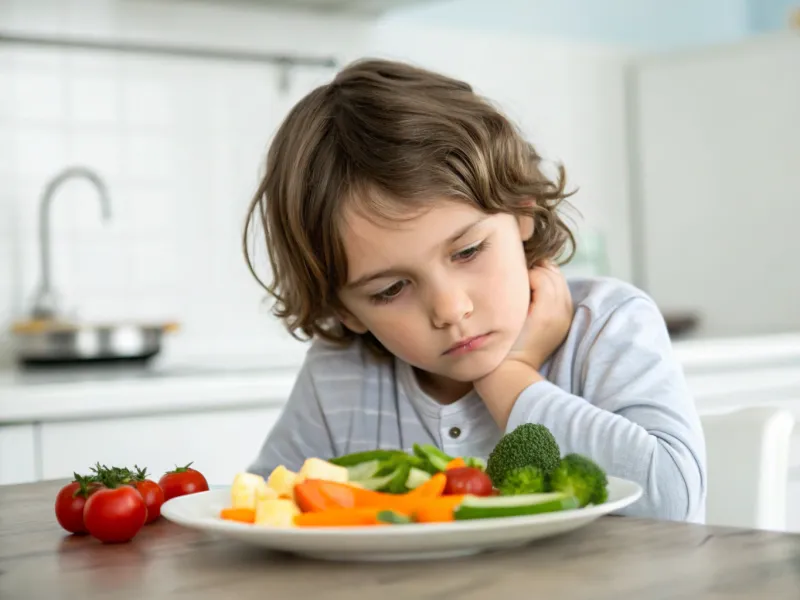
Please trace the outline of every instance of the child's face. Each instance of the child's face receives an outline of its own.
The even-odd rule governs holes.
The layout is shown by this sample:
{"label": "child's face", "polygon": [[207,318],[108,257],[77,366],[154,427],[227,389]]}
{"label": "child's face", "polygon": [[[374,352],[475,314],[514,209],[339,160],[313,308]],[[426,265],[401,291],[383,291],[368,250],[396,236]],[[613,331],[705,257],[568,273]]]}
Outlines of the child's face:
{"label": "child's face", "polygon": [[522,242],[530,233],[531,226],[509,214],[488,215],[468,204],[441,201],[431,210],[407,221],[378,223],[353,213],[348,216],[343,236],[348,262],[349,279],[340,296],[345,309],[342,320],[351,330],[361,333],[369,331],[392,353],[413,366],[433,375],[461,382],[470,382],[493,371],[507,355],[518,336],[526,318],[530,300],[528,272]]}

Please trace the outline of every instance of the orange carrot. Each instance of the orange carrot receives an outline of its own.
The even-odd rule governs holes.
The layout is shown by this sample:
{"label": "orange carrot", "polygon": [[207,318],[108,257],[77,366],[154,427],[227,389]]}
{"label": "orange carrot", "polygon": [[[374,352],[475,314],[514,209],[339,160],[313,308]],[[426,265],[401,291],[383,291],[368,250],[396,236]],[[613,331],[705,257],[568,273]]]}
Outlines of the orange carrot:
{"label": "orange carrot", "polygon": [[432,498],[441,496],[444,491],[447,479],[445,473],[437,473],[428,480],[416,488],[410,491],[407,495],[419,497]]}
{"label": "orange carrot", "polygon": [[382,525],[386,524],[378,520],[378,516],[382,509],[376,508],[342,508],[340,509],[330,509],[322,511],[305,513],[295,515],[294,520],[295,525],[299,527],[328,527],[351,526],[367,526]]}
{"label": "orange carrot", "polygon": [[[320,480],[306,480],[302,482],[294,485],[294,499],[299,509],[303,512],[316,512],[334,508],[342,508],[341,502],[345,502],[345,507],[347,507],[347,497],[346,492],[351,494],[358,490],[350,486],[343,490],[339,490],[340,493],[338,498],[331,498],[330,495],[323,493],[321,486],[322,483],[327,483]],[[352,497],[349,502],[349,507],[353,506]]]}
{"label": "orange carrot", "polygon": [[392,494],[357,488],[345,483],[317,480],[307,480],[295,486],[295,495],[298,506],[302,512],[315,512],[337,508],[372,508],[386,510],[395,510],[403,514],[409,514],[429,499],[437,497],[443,492],[447,477],[442,473],[438,473],[418,488],[405,494]]}
{"label": "orange carrot", "polygon": [[227,520],[229,520],[247,523],[255,523],[255,510],[248,508],[223,508],[220,512],[220,518]]}
{"label": "orange carrot", "polygon": [[431,523],[450,522],[454,520],[454,511],[461,503],[463,499],[464,495],[450,495],[429,499],[414,511],[414,518],[416,522],[425,523]]}
{"label": "orange carrot", "polygon": [[313,480],[319,491],[328,501],[332,505],[343,508],[355,508],[358,504],[358,499],[364,496],[365,491],[368,495],[369,491],[355,487],[348,483],[344,484],[321,480]]}
{"label": "orange carrot", "polygon": [[466,467],[466,463],[462,457],[456,457],[447,463],[445,467],[445,471],[450,469]]}

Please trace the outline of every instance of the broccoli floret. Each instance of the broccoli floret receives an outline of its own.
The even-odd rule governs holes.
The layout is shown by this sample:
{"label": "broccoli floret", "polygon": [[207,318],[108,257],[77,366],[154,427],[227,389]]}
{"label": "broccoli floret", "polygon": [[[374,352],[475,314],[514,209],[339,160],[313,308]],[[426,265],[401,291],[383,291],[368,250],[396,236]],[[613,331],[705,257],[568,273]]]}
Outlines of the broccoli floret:
{"label": "broccoli floret", "polygon": [[535,466],[542,470],[545,476],[552,472],[560,462],[560,449],[553,435],[545,426],[540,424],[527,423],[519,426],[501,438],[488,458],[486,471],[495,487],[499,488],[507,474],[515,469],[528,466]]}
{"label": "broccoli floret", "polygon": [[564,457],[556,468],[550,475],[549,480],[550,488],[554,491],[560,492],[575,496],[578,500],[581,507],[591,504],[599,505],[607,500],[607,477],[603,469],[590,459],[584,456],[576,454],[569,454]]}
{"label": "broccoli floret", "polygon": [[542,493],[546,491],[546,479],[543,471],[538,467],[531,465],[514,469],[507,473],[498,489],[501,495],[513,495]]}

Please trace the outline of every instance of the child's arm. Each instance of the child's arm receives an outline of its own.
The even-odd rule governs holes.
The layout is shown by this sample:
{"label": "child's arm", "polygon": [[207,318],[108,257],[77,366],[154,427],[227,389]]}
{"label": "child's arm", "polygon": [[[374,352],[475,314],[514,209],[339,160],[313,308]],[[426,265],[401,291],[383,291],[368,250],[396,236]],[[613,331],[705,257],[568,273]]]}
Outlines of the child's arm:
{"label": "child's arm", "polygon": [[267,477],[276,466],[283,465],[290,470],[297,471],[302,465],[306,458],[315,457],[325,459],[334,455],[330,432],[321,410],[311,368],[312,362],[307,358],[299,373],[288,400],[278,420],[266,438],[257,457],[247,471]]}
{"label": "child's arm", "polygon": [[626,514],[678,520],[702,520],[706,493],[705,448],[700,421],[679,365],[672,355],[671,344],[662,316],[653,302],[643,295],[630,298],[605,315],[593,318],[580,308],[571,332],[585,331],[583,335],[568,338],[566,344],[575,346],[573,351],[564,353],[564,358],[573,360],[583,397],[571,394],[543,378],[529,365],[519,361],[508,361],[475,386],[499,424],[508,432],[524,422],[540,423],[548,427],[562,447],[592,458],[611,474],[638,482],[644,489],[643,498],[627,510]]}

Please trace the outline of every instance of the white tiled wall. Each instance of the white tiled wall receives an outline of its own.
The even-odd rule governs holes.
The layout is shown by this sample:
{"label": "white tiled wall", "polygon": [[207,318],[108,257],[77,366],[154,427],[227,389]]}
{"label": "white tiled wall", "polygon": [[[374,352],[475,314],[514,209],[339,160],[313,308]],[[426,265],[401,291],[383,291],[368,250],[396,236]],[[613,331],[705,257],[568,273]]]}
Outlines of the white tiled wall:
{"label": "white tiled wall", "polygon": [[[185,327],[169,344],[172,356],[263,356],[271,362],[297,362],[304,347],[292,341],[259,303],[262,294],[247,270],[239,245],[243,220],[271,135],[293,102],[333,73],[323,69],[297,68],[291,73],[288,93],[279,91],[277,70],[269,65],[36,49],[0,44],[0,348],[9,320],[26,316],[39,275],[37,237],[38,200],[47,180],[67,165],[80,164],[96,169],[110,187],[113,220],[103,224],[95,191],[84,181],[73,180],[60,190],[52,209],[53,281],[66,309],[86,319],[175,319]],[[588,210],[600,224],[612,213],[596,206],[625,198],[622,135],[615,135],[623,114],[619,55],[555,43],[514,41],[505,36],[417,29],[348,19],[259,11],[247,6],[128,0],[0,0],[0,29],[8,31],[74,34],[284,51],[337,57],[343,62],[367,53],[409,58],[469,79],[504,105],[549,151],[572,163],[579,183],[593,195]]]}
{"label": "white tiled wall", "polygon": [[[6,331],[9,319],[26,315],[40,274],[37,229],[39,198],[47,180],[68,165],[85,165],[97,171],[108,185],[112,206],[112,221],[102,223],[99,203],[93,188],[84,180],[71,180],[60,189],[52,209],[53,279],[65,309],[87,319],[175,319],[185,326],[170,346],[176,354],[265,354],[292,361],[298,356],[286,354],[287,337],[271,318],[259,316],[260,291],[247,272],[239,243],[246,206],[255,187],[265,149],[272,134],[291,103],[332,73],[323,69],[299,68],[290,74],[290,88],[284,95],[277,89],[278,70],[272,65],[205,61],[0,45],[0,252],[0,314]],[[186,7],[178,4],[116,1],[16,2],[0,0],[0,28],[14,31],[96,35],[105,38],[135,38],[187,43],[293,51],[349,60],[364,42],[366,24],[353,20],[331,20],[204,6]]]}

